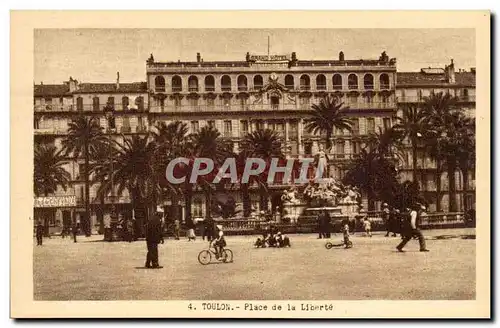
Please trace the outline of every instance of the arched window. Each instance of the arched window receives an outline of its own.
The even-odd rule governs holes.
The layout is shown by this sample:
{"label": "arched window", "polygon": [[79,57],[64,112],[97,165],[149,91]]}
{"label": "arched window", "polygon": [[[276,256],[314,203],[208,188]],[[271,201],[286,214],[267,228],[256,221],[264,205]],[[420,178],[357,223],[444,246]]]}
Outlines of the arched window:
{"label": "arched window", "polygon": [[172,79],[172,92],[181,92],[182,90],[182,81],[181,77],[177,76],[173,76]]}
{"label": "arched window", "polygon": [[309,76],[304,74],[300,78],[300,89],[303,90],[310,90],[310,80]]}
{"label": "arched window", "polygon": [[369,90],[373,90],[374,86],[374,79],[372,74],[365,74],[364,79],[364,89]]}
{"label": "arched window", "polygon": [[198,92],[198,78],[195,76],[190,76],[188,79],[188,86],[189,92]]}
{"label": "arched window", "polygon": [[205,77],[205,91],[209,92],[212,91],[212,92],[215,91],[215,80],[213,76],[210,75]]}
{"label": "arched window", "polygon": [[389,89],[390,87],[389,76],[386,74],[384,73],[380,75],[380,89]]}
{"label": "arched window", "polygon": [[334,90],[342,90],[342,76],[339,74],[334,74],[332,79],[333,87]]}
{"label": "arched window", "polygon": [[326,79],[325,75],[321,74],[319,74],[316,78],[316,89],[319,90],[326,90]]}
{"label": "arched window", "polygon": [[221,90],[224,91],[231,91],[231,80],[230,76],[226,75],[223,75],[221,79]]}
{"label": "arched window", "polygon": [[100,102],[99,97],[95,96],[94,98],[93,96],[93,111],[98,111],[100,106]]}
{"label": "arched window", "polygon": [[129,107],[129,98],[127,96],[123,96],[122,99],[122,108],[123,110],[127,110]]}
{"label": "arched window", "polygon": [[254,89],[258,90],[262,89],[263,85],[263,79],[261,75],[256,75],[253,80],[254,88]]}
{"label": "arched window", "polygon": [[358,89],[358,79],[357,75],[353,74],[350,74],[348,77],[348,88],[351,89]]}
{"label": "arched window", "polygon": [[238,87],[238,91],[247,91],[248,87],[247,80],[246,76],[242,75],[240,75],[239,77],[238,75],[237,83]]}
{"label": "arched window", "polygon": [[164,92],[165,90],[165,78],[162,76],[157,76],[155,79],[155,91],[160,92]]}
{"label": "arched window", "polygon": [[293,89],[295,88],[294,83],[294,79],[293,75],[286,75],[285,78],[285,86],[289,89]]}
{"label": "arched window", "polygon": [[79,111],[83,111],[83,98],[81,97],[77,97],[77,110]]}

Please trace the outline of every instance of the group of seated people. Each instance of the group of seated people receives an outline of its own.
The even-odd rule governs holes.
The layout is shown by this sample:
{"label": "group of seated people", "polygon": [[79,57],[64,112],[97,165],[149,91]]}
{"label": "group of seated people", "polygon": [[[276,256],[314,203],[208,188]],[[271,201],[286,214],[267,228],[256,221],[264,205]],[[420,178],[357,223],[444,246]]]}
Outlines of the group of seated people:
{"label": "group of seated people", "polygon": [[290,240],[288,236],[284,235],[279,231],[273,231],[273,229],[272,229],[268,232],[264,232],[262,238],[258,237],[254,245],[258,248],[272,247],[276,247],[280,248],[285,247],[291,247],[291,245]]}

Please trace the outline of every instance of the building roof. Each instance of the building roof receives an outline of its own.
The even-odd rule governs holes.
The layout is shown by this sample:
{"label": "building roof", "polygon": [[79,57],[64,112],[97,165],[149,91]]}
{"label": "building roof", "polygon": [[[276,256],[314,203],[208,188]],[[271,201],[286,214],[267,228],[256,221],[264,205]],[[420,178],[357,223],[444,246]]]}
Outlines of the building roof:
{"label": "building roof", "polygon": [[38,85],[34,85],[34,96],[37,97],[58,97],[62,96],[69,95],[69,86],[66,84],[40,84]]}
{"label": "building roof", "polygon": [[116,83],[82,83],[78,85],[78,90],[75,91],[75,93],[138,93],[147,92],[147,86],[146,82],[135,82],[133,83],[120,83],[118,90]]}
{"label": "building roof", "polygon": [[397,72],[397,87],[412,86],[437,86],[435,87],[444,86],[462,86],[475,87],[476,83],[476,78],[475,73],[469,72],[455,72],[455,83],[451,84],[446,81],[444,72],[444,70],[442,74],[430,74],[422,72]]}

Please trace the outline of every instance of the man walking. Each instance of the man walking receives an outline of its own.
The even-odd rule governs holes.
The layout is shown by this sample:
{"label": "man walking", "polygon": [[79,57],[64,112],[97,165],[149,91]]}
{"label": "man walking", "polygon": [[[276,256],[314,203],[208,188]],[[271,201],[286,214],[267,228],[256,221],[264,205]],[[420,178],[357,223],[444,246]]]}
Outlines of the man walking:
{"label": "man walking", "polygon": [[158,251],[158,245],[161,241],[162,238],[161,219],[160,215],[157,212],[149,221],[147,225],[146,235],[147,251],[147,256],[145,266],[147,268],[162,268],[159,266]]}
{"label": "man walking", "polygon": [[425,239],[421,232],[418,228],[420,216],[422,212],[425,208],[423,205],[417,203],[411,211],[410,214],[410,222],[406,221],[403,225],[402,230],[403,239],[400,244],[396,247],[399,252],[404,252],[403,249],[409,240],[413,237],[417,237],[419,241],[420,249],[421,252],[427,252],[430,250],[426,249]]}
{"label": "man walking", "polygon": [[78,230],[78,226],[76,222],[74,222],[72,228],[72,232],[74,243],[77,243],[77,236]]}
{"label": "man walking", "polygon": [[37,224],[35,230],[36,237],[37,241],[37,246],[42,246],[43,240],[44,227],[40,219],[39,221],[38,219]]}
{"label": "man walking", "polygon": [[384,222],[386,229],[386,233],[385,237],[388,237],[390,233],[390,211],[389,207],[387,203],[383,203],[382,206],[382,218]]}

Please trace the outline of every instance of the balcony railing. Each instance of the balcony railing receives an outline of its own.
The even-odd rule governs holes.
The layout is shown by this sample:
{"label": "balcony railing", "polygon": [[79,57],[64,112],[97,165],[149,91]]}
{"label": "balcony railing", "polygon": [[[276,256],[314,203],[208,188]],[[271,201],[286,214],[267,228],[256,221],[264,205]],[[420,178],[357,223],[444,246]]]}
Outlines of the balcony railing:
{"label": "balcony railing", "polygon": [[222,85],[221,87],[221,91],[231,91],[231,85]]}
{"label": "balcony railing", "polygon": [[316,87],[317,90],[327,90],[327,88],[326,84],[324,85],[318,84]]}
{"label": "balcony railing", "polygon": [[311,86],[309,85],[301,85],[300,88],[301,91],[307,91],[311,90]]}
{"label": "balcony railing", "polygon": [[348,89],[351,90],[356,90],[358,89],[358,85],[356,84],[350,84],[349,86],[348,84]]}
{"label": "balcony railing", "polygon": [[333,90],[342,90],[343,88],[342,84],[334,84],[333,86]]}
{"label": "balcony railing", "polygon": [[188,90],[190,91],[188,92],[198,92],[199,89],[198,86],[189,86]]}
{"label": "balcony railing", "polygon": [[182,90],[182,86],[172,86],[172,92],[181,92]]}
{"label": "balcony railing", "polygon": [[67,105],[54,107],[53,105],[51,110],[47,110],[44,106],[34,105],[35,112],[42,111],[85,111],[103,112],[108,111],[120,111],[133,110],[144,111],[147,107],[147,103],[144,103],[140,106],[133,104],[128,104],[116,103],[113,105],[101,104],[97,105],[89,104],[91,105],[86,104],[81,106]]}
{"label": "balcony railing", "polygon": [[238,91],[247,91],[248,89],[247,85],[238,85]]}
{"label": "balcony railing", "polygon": [[372,90],[374,89],[374,85],[372,84],[365,84],[364,86],[365,90]]}
{"label": "balcony railing", "polygon": [[[423,102],[425,97],[423,95],[422,97],[416,96],[402,96],[404,97],[399,97],[398,96],[397,101],[401,103],[414,103]],[[477,97],[473,96],[459,96],[458,98],[457,96],[457,101],[462,102],[475,102]]]}
{"label": "balcony railing", "polygon": [[160,87],[158,86],[155,87],[155,92],[166,92],[166,90],[165,86]]}
{"label": "balcony railing", "polygon": [[215,86],[206,85],[205,87],[205,91],[208,92],[214,92],[215,90]]}
{"label": "balcony railing", "polygon": [[295,88],[296,87],[292,84],[285,84],[285,86],[287,89],[291,89],[294,90]]}
{"label": "balcony railing", "polygon": [[381,90],[386,90],[390,89],[390,84],[381,84],[380,87]]}
{"label": "balcony railing", "polygon": [[75,109],[74,105],[70,104],[65,105],[55,104],[50,105],[46,104],[44,105],[35,105],[34,108],[35,111],[74,111]]}

